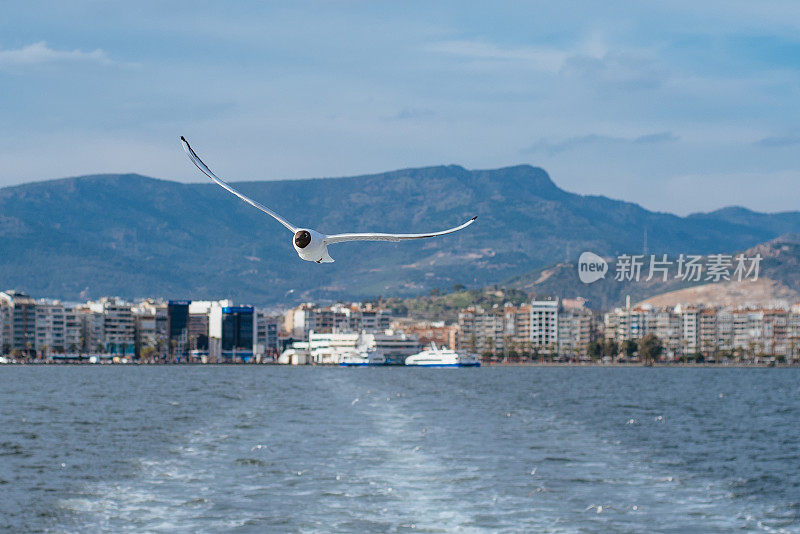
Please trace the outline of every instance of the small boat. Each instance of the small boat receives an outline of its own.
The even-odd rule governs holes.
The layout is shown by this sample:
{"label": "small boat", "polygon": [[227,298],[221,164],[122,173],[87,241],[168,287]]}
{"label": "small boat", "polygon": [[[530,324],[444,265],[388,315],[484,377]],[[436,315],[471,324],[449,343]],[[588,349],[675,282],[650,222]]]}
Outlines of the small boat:
{"label": "small boat", "polygon": [[386,365],[386,359],[382,352],[373,349],[371,350],[364,349],[364,350],[349,351],[343,355],[339,366],[379,366]]}
{"label": "small boat", "polygon": [[430,347],[416,354],[410,356],[405,360],[405,365],[410,366],[445,367],[480,367],[480,360],[474,355],[466,353],[460,353],[448,348],[438,348],[433,342]]}

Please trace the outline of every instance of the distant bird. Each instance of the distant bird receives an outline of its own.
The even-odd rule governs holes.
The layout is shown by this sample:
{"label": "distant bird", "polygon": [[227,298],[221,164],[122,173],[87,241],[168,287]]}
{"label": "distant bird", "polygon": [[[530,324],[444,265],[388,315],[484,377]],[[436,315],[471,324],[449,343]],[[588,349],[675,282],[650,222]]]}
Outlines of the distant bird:
{"label": "distant bird", "polygon": [[592,509],[596,509],[596,514],[601,514],[604,510],[608,509],[617,511],[617,509],[612,506],[608,505],[604,506],[605,505],[590,505],[584,510],[587,511]]}
{"label": "distant bird", "polygon": [[311,229],[297,227],[270,209],[238,192],[229,184],[215,175],[205,163],[195,153],[185,138],[181,136],[180,140],[185,151],[196,167],[220,186],[249,204],[274,218],[294,234],[293,239],[293,246],[301,259],[318,263],[330,263],[334,261],[328,253],[327,247],[331,244],[350,241],[397,241],[435,237],[455,232],[467,227],[476,220],[477,216],[459,226],[442,231],[422,234],[355,233],[326,235]]}

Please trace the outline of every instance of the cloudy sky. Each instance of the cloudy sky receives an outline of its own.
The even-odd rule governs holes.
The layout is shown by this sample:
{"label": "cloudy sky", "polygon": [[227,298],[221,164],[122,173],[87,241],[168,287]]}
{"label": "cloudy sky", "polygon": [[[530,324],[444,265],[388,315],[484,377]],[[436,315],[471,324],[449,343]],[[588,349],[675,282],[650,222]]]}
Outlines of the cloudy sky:
{"label": "cloudy sky", "polygon": [[147,2],[75,1],[70,3],[4,1],[0,37],[0,185],[99,172],[131,172],[184,181],[201,181],[180,150],[176,137],[185,134],[219,174],[234,181],[364,174],[400,168],[456,163],[469,168],[491,168],[526,163],[544,167],[561,188],[584,194],[601,194],[680,214],[737,204],[764,211],[800,210],[800,3],[739,1],[613,2],[482,3],[444,2]]}

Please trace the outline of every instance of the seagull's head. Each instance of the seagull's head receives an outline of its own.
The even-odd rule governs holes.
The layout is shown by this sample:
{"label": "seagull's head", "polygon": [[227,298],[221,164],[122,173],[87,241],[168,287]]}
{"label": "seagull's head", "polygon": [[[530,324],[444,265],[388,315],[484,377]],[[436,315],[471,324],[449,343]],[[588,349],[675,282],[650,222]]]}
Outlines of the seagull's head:
{"label": "seagull's head", "polygon": [[300,249],[304,249],[311,243],[312,239],[311,233],[307,230],[298,230],[294,235],[294,241],[295,247]]}
{"label": "seagull's head", "polygon": [[333,262],[327,251],[327,245],[324,240],[326,236],[313,230],[300,228],[294,233],[293,240],[293,245],[300,258],[304,260],[320,263],[329,263]]}

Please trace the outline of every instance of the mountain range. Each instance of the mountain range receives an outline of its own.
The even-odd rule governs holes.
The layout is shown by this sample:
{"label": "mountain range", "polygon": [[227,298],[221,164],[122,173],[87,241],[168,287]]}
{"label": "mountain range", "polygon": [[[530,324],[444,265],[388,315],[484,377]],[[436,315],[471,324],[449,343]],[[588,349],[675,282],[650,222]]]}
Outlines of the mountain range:
{"label": "mountain range", "polygon": [[361,298],[382,295],[413,295],[458,284],[480,287],[514,278],[521,288],[520,276],[575,258],[586,249],[605,256],[641,252],[645,229],[649,251],[656,253],[713,253],[743,250],[786,233],[800,233],[800,212],[763,214],[736,207],[682,217],[648,210],[629,202],[567,192],[557,187],[543,169],[525,165],[489,170],[471,170],[452,165],[402,170],[356,177],[248,182],[236,183],[237,189],[283,214],[290,221],[328,233],[355,231],[422,232],[451,227],[477,215],[478,221],[466,230],[441,238],[399,243],[344,243],[330,248],[334,264],[320,265],[299,261],[290,243],[291,234],[276,222],[212,183],[179,183],[132,174],[96,175],[30,183],[0,189],[0,283],[35,295],[74,300],[112,294],[131,298],[150,295],[174,298],[228,298],[260,304],[316,299]]}

